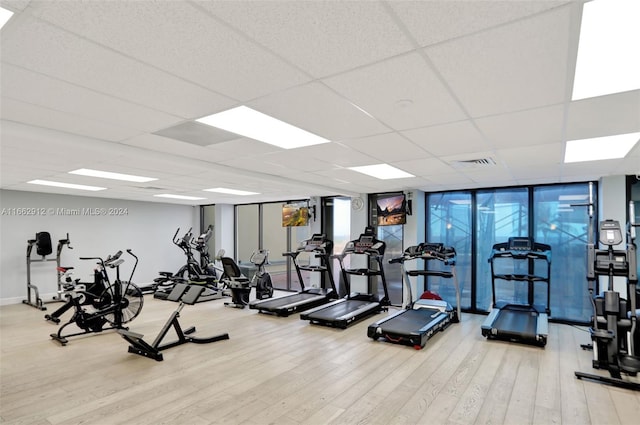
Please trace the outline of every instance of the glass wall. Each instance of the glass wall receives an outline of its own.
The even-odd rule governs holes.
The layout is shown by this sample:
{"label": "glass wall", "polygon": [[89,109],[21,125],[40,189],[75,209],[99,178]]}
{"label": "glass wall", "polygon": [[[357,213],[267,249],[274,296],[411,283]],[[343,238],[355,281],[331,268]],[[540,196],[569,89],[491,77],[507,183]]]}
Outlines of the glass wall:
{"label": "glass wall", "polygon": [[551,311],[553,319],[569,319],[579,317],[589,318],[593,312],[587,289],[586,273],[587,275],[586,246],[589,241],[588,234],[588,211],[586,206],[578,205],[588,203],[589,196],[588,185],[580,184],[549,186],[534,188],[534,237],[537,242],[551,245],[552,257],[551,280]]}
{"label": "glass wall", "polygon": [[286,258],[282,256],[282,253],[288,251],[287,236],[287,228],[282,226],[282,203],[270,203],[268,204],[262,204],[261,225],[261,229],[262,239],[261,248],[269,251],[269,264],[266,268],[271,277],[274,288],[279,289],[289,289],[287,275],[287,263]]}
{"label": "glass wall", "polygon": [[[588,200],[589,183],[572,184],[436,193],[427,195],[427,242],[439,242],[455,247],[458,255],[457,271],[462,289],[462,307],[471,311],[486,312],[491,308],[492,298],[490,259],[493,244],[505,242],[512,236],[532,236],[536,242],[550,244],[552,253],[550,288],[550,311],[553,319],[587,323],[591,315],[591,308],[586,285],[586,246],[588,239],[588,216],[585,204]],[[496,287],[496,299],[522,301],[526,300],[526,287],[498,281]],[[428,289],[439,293],[448,301],[455,298],[448,294],[451,288],[431,279],[428,283]],[[546,304],[546,288],[540,283],[535,286],[535,304]],[[544,274],[542,270],[535,269],[536,274]]]}
{"label": "glass wall", "polygon": [[[310,238],[310,226],[282,227],[282,202],[275,203],[236,205],[236,258],[241,270],[247,277],[251,277],[255,269],[250,260],[253,253],[259,249],[269,250],[269,264],[266,269],[270,273],[274,288],[278,289],[299,291],[300,286],[296,272],[290,258],[285,258],[282,253],[297,249],[299,241]],[[301,264],[308,263],[309,259],[300,257]],[[308,281],[308,272],[304,272],[305,285]]]}
{"label": "glass wall", "polygon": [[[427,232],[429,236],[427,242],[436,243],[442,243],[448,247],[454,247],[457,255],[456,272],[461,291],[461,308],[471,309],[472,287],[471,283],[472,269],[472,198],[469,192],[432,193],[427,196],[427,203],[429,207],[427,211]],[[418,286],[418,290],[429,290],[437,293],[455,307],[455,290],[450,279],[429,278],[426,288]],[[439,267],[443,269],[442,265],[432,260],[428,267],[435,270]]]}
{"label": "glass wall", "polygon": [[[476,196],[476,206],[475,210],[476,224],[476,257],[477,289],[476,308],[482,311],[488,311],[491,307],[492,300],[491,269],[488,260],[491,256],[492,248],[495,243],[506,242],[511,236],[528,236],[528,189],[523,187],[518,189],[499,189],[488,191],[477,191]],[[512,296],[513,285],[503,285],[496,287],[497,295],[501,290],[506,292],[502,297],[497,296],[498,300]]]}

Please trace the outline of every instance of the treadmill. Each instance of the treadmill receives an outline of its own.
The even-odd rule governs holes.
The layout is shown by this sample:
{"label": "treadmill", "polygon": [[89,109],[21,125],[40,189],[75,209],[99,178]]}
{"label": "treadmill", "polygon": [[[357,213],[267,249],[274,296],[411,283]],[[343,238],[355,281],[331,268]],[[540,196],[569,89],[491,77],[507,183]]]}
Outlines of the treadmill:
{"label": "treadmill", "polygon": [[[305,312],[300,315],[301,320],[308,320],[313,324],[317,324],[345,329],[351,324],[366,317],[387,309],[390,304],[387,286],[382,261],[386,246],[385,242],[378,240],[374,235],[374,228],[369,226],[359,238],[347,243],[342,253],[331,257],[339,260],[342,276],[346,286],[348,295],[345,297]],[[366,276],[370,293],[351,293],[350,276]],[[367,267],[361,268],[345,268],[344,261],[346,256],[365,255],[367,259]],[[385,293],[382,298],[373,293],[372,286],[374,278],[380,278]],[[371,268],[373,262],[376,266]]]}
{"label": "treadmill", "polygon": [[[534,242],[532,238],[524,237],[512,237],[505,243],[494,244],[490,259],[492,280],[493,308],[481,327],[482,335],[490,339],[500,339],[509,341],[526,343],[543,347],[546,345],[548,332],[548,317],[550,313],[550,281],[551,247],[546,244]],[[496,302],[496,281],[513,282],[525,282],[527,291],[527,303]],[[539,305],[534,303],[534,288],[536,283],[541,283],[547,288],[546,305]]]}
{"label": "treadmill", "polygon": [[[259,310],[259,312],[285,317],[298,311],[302,311],[328,302],[338,297],[329,260],[333,250],[333,242],[323,234],[315,234],[309,239],[301,241],[296,251],[283,253],[283,256],[291,258],[297,273],[301,288],[300,292],[277,298],[262,300],[254,300],[249,304],[249,308]],[[301,271],[313,272],[327,275],[330,285],[329,289],[323,284],[321,288],[306,288]],[[320,260],[320,265],[300,265],[297,257],[302,253],[307,253]]]}
{"label": "treadmill", "polygon": [[[417,349],[423,349],[428,339],[438,332],[447,328],[450,324],[459,322],[461,315],[460,289],[455,269],[456,259],[456,250],[452,247],[446,247],[440,243],[421,243],[421,244],[407,248],[401,257],[391,259],[389,263],[401,263],[404,274],[403,281],[409,297],[410,302],[405,309],[401,310],[370,325],[367,330],[367,336],[375,340],[382,338],[388,342],[411,346]],[[456,310],[447,302],[440,299],[420,299],[413,301],[410,276],[438,277],[452,280],[455,288],[456,298]],[[423,259],[427,262],[425,269],[407,270],[404,262]],[[440,270],[430,266],[430,260],[441,264]]]}

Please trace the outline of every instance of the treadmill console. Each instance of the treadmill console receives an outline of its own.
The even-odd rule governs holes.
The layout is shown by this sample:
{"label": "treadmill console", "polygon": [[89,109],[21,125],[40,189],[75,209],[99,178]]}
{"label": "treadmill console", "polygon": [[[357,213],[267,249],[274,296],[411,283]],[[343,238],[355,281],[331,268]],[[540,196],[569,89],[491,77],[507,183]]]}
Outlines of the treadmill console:
{"label": "treadmill console", "polygon": [[508,250],[517,251],[532,251],[532,242],[531,238],[525,237],[510,237],[508,241]]}
{"label": "treadmill console", "polygon": [[346,245],[344,252],[347,253],[365,254],[384,255],[386,244],[382,241],[379,240],[369,233],[365,233],[360,235],[358,239],[351,241]]}
{"label": "treadmill console", "polygon": [[325,234],[314,234],[311,238],[301,241],[298,247],[297,252],[316,252],[331,255],[333,248],[333,242],[326,238]]}

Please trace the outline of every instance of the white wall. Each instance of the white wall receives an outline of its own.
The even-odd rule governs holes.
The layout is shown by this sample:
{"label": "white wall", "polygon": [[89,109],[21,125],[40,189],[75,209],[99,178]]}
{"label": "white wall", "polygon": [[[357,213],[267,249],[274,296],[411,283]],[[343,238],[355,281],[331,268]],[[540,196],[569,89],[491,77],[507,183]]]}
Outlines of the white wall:
{"label": "white wall", "polygon": [[[50,257],[55,259],[56,246],[59,239],[63,239],[69,234],[73,250],[63,249],[61,265],[75,267],[73,277],[83,281],[92,280],[93,262],[78,260],[82,256],[105,257],[119,250],[131,249],[140,259],[133,281],[139,284],[150,283],[163,270],[175,272],[186,262],[185,254],[170,241],[177,228],[181,227],[181,235],[190,227],[199,230],[199,207],[85,197],[2,190],[0,194],[0,270],[0,304],[20,303],[26,296],[26,258],[27,240],[34,238],[37,232],[46,231],[51,234],[53,253]],[[51,299],[57,290],[57,276],[54,262],[32,263],[32,283],[38,286],[43,300]],[[127,261],[121,266],[122,277],[128,277],[134,260],[125,253],[122,257]],[[105,209],[108,215],[93,215],[83,214],[83,209]],[[32,258],[38,259],[34,246]],[[110,209],[114,209],[114,215],[109,215]],[[39,214],[25,215],[24,212]]]}

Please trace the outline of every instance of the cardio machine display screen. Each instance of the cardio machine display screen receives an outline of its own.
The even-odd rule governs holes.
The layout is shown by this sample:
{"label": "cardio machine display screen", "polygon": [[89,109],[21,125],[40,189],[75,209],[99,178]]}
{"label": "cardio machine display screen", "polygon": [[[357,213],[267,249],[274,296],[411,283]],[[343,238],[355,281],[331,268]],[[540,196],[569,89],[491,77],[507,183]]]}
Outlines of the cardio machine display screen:
{"label": "cardio machine display screen", "polygon": [[517,250],[521,251],[526,250],[531,250],[531,241],[527,238],[510,238],[509,243],[509,249],[513,250]]}

